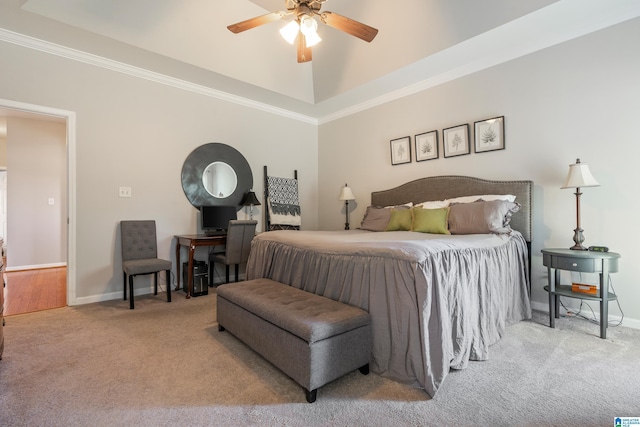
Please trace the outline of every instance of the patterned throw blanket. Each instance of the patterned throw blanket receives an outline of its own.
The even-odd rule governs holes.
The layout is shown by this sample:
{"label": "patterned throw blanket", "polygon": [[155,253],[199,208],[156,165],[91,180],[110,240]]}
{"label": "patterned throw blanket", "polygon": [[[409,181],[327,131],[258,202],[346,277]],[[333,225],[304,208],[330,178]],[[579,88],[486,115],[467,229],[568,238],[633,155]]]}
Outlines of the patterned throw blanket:
{"label": "patterned throw blanket", "polygon": [[268,194],[269,196],[268,201],[269,217],[271,225],[288,225],[299,226],[301,222],[300,215],[300,209],[298,195],[297,179],[273,177],[269,176],[267,178]]}

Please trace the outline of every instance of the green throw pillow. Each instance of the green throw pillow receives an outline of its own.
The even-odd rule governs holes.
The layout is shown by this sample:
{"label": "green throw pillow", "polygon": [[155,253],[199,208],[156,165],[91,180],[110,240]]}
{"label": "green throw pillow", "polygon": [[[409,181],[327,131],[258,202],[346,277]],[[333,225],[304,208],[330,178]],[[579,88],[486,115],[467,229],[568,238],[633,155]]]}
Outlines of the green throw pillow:
{"label": "green throw pillow", "polygon": [[413,231],[425,233],[438,234],[450,234],[448,227],[448,218],[450,209],[447,206],[446,208],[428,209],[414,208],[413,218]]}
{"label": "green throw pillow", "polygon": [[385,231],[410,231],[412,227],[413,219],[413,209],[397,209],[393,208],[391,211],[391,216],[388,224]]}

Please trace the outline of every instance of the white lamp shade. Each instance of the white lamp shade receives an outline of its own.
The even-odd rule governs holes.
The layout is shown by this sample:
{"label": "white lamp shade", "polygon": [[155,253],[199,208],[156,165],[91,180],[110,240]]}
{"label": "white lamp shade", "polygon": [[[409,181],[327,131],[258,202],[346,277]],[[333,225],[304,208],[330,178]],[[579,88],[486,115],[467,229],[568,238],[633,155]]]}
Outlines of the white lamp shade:
{"label": "white lamp shade", "polygon": [[317,32],[318,25],[317,22],[311,17],[306,15],[301,18],[300,25],[300,30],[305,36],[309,36],[312,34]]}
{"label": "white lamp shade", "polygon": [[342,188],[339,199],[340,200],[342,201],[355,200],[354,194],[353,193],[350,187],[346,186]]}
{"label": "white lamp shade", "polygon": [[578,158],[575,164],[570,165],[569,173],[566,179],[564,185],[560,188],[564,189],[569,188],[590,187],[599,186],[599,183],[595,179],[591,173],[587,164],[581,163]]}
{"label": "white lamp shade", "polygon": [[299,27],[298,23],[296,21],[292,21],[280,30],[282,36],[289,44],[293,44],[298,35]]}
{"label": "white lamp shade", "polygon": [[318,44],[322,40],[319,35],[315,32],[314,32],[309,35],[305,37],[306,45],[307,49]]}
{"label": "white lamp shade", "polygon": [[300,31],[304,34],[306,42],[306,47],[308,48],[313,46],[320,42],[321,40],[320,36],[317,33],[318,23],[311,17],[306,15],[301,18],[300,25]]}

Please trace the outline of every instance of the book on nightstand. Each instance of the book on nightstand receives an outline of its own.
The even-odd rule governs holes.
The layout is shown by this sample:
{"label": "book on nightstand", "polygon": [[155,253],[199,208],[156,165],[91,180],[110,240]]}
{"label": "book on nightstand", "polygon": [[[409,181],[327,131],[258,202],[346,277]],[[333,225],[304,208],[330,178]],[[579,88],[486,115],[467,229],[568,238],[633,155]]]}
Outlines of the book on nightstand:
{"label": "book on nightstand", "polygon": [[571,288],[573,292],[583,293],[591,295],[597,295],[598,293],[598,287],[594,285],[576,283],[572,283]]}

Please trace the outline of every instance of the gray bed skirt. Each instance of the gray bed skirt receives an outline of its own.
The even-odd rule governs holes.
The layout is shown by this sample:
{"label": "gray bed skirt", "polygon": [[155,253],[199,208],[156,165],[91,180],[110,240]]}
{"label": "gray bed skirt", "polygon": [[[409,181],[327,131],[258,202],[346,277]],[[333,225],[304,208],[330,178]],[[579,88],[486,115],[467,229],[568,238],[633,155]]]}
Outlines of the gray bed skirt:
{"label": "gray bed skirt", "polygon": [[381,375],[425,390],[430,396],[434,396],[450,370],[466,368],[470,360],[486,360],[489,356],[489,347],[500,339],[508,325],[531,317],[528,287],[528,256],[526,240],[516,231],[511,236],[487,235],[449,236],[407,232],[376,233],[359,230],[337,232],[309,231],[278,231],[262,233],[254,239],[247,267],[247,279],[264,277],[364,309],[371,314],[373,337],[372,370]]}

